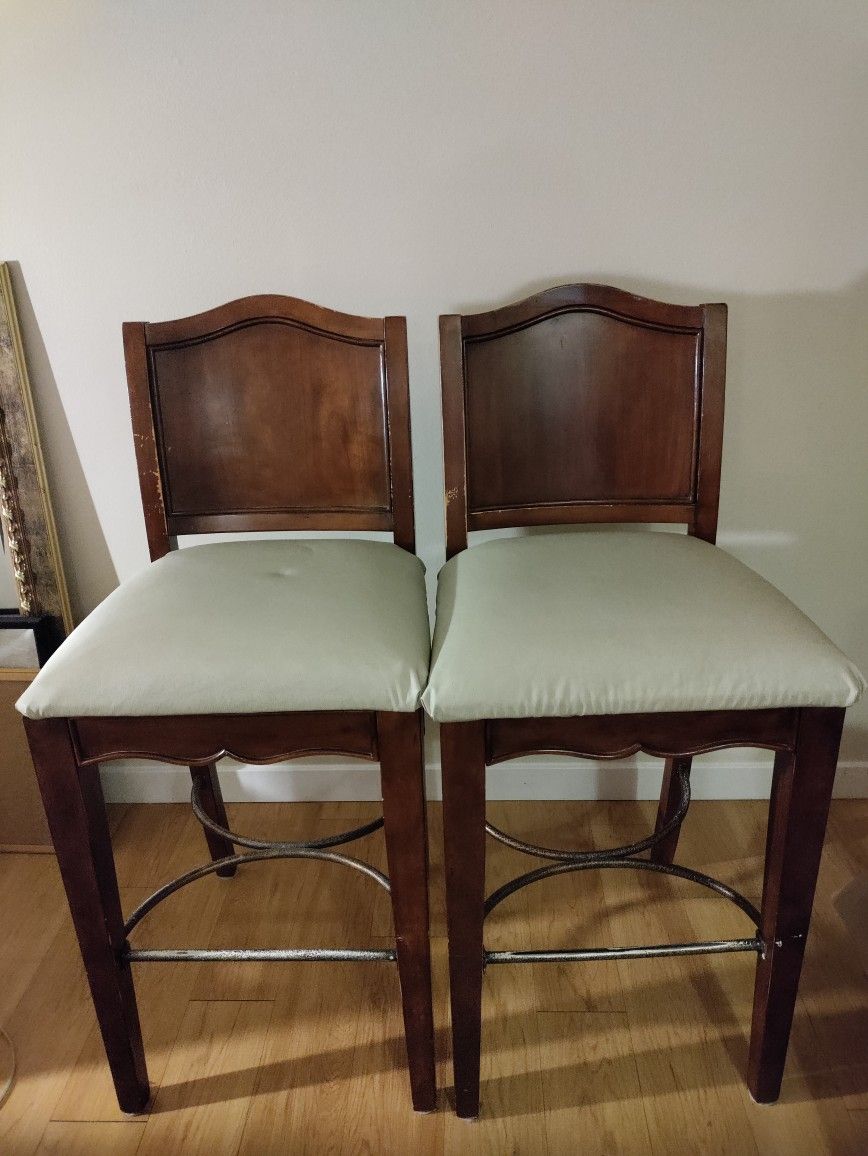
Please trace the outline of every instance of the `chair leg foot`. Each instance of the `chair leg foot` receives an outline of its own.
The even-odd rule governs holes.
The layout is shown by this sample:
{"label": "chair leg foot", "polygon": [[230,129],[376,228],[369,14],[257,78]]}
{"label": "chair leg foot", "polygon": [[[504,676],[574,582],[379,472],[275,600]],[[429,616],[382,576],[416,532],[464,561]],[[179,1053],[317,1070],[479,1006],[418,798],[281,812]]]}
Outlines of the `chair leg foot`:
{"label": "chair leg foot", "polygon": [[[228,828],[228,821],[218,775],[216,764],[212,763],[202,766],[190,766],[191,777],[199,789],[199,795],[203,809],[210,819],[224,828]],[[206,828],[204,832],[212,862],[235,854],[235,849],[231,841]],[[218,869],[215,873],[221,877],[230,877],[235,875],[237,868],[236,863]]]}
{"label": "chair leg foot", "polygon": [[130,966],[122,957],[126,944],[118,886],[98,766],[78,766],[67,719],[25,720],[25,726],[46,813],[119,1104],[123,1112],[138,1113],[146,1109],[150,1094],[137,1007]]}
{"label": "chair leg foot", "polygon": [[396,937],[396,945],[410,1080],[412,1105],[415,1111],[425,1113],[436,1109],[436,1080],[430,962],[430,945],[427,932],[413,937]]}
{"label": "chair leg foot", "polygon": [[473,1119],[479,1115],[484,898],[485,878],[485,765],[484,724],[479,722],[445,724],[441,727],[444,834],[454,1077],[457,1116]]}
{"label": "chair leg foot", "polygon": [[[666,758],[655,829],[655,833],[661,831],[678,810],[681,797],[680,775],[681,771],[691,772],[692,757]],[[661,864],[671,864],[674,860],[680,834],[680,825],[663,840],[650,849],[650,861]]]}
{"label": "chair leg foot", "polygon": [[384,830],[391,883],[397,957],[413,1109],[421,1112],[432,1111],[436,1105],[434,1038],[429,928],[427,830],[425,805],[422,713],[377,712],[377,725],[383,800]]}
{"label": "chair leg foot", "polygon": [[776,755],[768,824],[761,932],[766,948],[757,966],[748,1072],[750,1094],[759,1103],[775,1102],[780,1092],[835,773],[844,712],[836,708],[805,708],[800,711],[795,750]]}

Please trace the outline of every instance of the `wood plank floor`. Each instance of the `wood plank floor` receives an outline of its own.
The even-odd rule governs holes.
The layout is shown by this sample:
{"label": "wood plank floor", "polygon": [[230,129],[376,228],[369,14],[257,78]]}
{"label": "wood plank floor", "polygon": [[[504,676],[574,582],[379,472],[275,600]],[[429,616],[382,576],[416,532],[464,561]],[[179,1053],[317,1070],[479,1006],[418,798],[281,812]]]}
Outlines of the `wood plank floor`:
{"label": "wood plank floor", "polygon": [[[18,1052],[18,1075],[11,1096],[0,1110],[0,1154],[14,1156],[35,1154],[265,1156],[271,1153],[451,1154],[456,1153],[574,1153],[865,1154],[868,1143],[868,800],[834,803],[783,1096],[776,1106],[753,1105],[744,1086],[753,961],[744,955],[595,964],[491,968],[485,979],[482,1119],[463,1123],[452,1115],[440,808],[431,804],[433,925],[440,1108],[429,1116],[412,1114],[404,1070],[397,979],[391,965],[138,965],[136,979],[154,1097],[150,1115],[128,1119],[116,1107],[54,860],[45,856],[0,856],[0,1017]],[[211,876],[160,906],[135,933],[139,945],[345,945],[389,943],[389,899],[368,881],[331,864],[296,862],[253,865],[227,881]],[[498,908],[486,930],[489,947],[599,945],[739,935],[748,930],[736,909],[682,882],[624,872],[587,872],[527,888]],[[137,805],[115,811],[115,838],[124,903],[130,908],[162,880],[204,859],[202,833],[186,807]],[[754,802],[696,802],[685,825],[678,859],[726,879],[757,900],[766,807]],[[650,828],[652,803],[492,803],[492,821],[531,840],[564,846],[602,846],[629,841]],[[268,837],[303,838],[351,827],[376,813],[375,804],[242,805],[229,808],[235,829]],[[490,841],[489,878],[492,886],[527,868],[529,861]],[[385,857],[379,833],[356,845],[359,855],[382,867]]]}

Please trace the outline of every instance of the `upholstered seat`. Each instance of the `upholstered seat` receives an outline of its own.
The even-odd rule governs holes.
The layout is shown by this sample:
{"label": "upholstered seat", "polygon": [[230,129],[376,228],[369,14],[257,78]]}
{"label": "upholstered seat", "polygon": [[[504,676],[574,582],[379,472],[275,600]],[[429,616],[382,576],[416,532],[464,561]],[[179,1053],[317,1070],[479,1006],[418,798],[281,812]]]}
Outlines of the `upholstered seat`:
{"label": "upholstered seat", "polygon": [[169,553],[115,591],[76,629],[19,700],[18,709],[28,717],[127,716],[353,710],[416,711],[428,670],[429,636],[423,567],[416,557],[393,544],[358,540],[261,540],[190,547]]}
{"label": "upholstered seat", "polygon": [[720,548],[679,533],[614,530],[584,530],[491,541],[465,550],[449,561],[440,574],[432,668],[422,704],[434,719],[449,722],[486,718],[546,717],[807,706],[844,707],[854,703],[866,686],[860,672],[782,593]]}

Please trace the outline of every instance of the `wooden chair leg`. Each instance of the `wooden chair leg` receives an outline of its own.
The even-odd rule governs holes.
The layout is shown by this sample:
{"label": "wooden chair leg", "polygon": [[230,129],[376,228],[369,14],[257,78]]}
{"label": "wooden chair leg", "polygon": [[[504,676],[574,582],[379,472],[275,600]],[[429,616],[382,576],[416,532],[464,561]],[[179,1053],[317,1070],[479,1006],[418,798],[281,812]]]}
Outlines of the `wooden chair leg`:
{"label": "wooden chair leg", "polygon": [[464,1118],[473,1118],[479,1115],[480,1085],[481,1012],[483,966],[483,935],[485,872],[485,764],[484,722],[461,722],[441,725],[444,837],[454,1076],[457,1115]]}
{"label": "wooden chair leg", "polygon": [[435,1067],[428,900],[428,856],[424,780],[423,726],[421,713],[379,712],[377,716],[378,746],[381,768],[384,826],[395,930],[397,958],[401,990],[406,1044],[413,1106],[418,1111],[432,1111],[436,1106]]}
{"label": "wooden chair leg", "polygon": [[[199,788],[199,796],[203,809],[210,819],[224,828],[228,828],[228,821],[218,776],[216,764],[212,763],[204,766],[190,766],[191,777]],[[204,827],[205,836],[212,862],[235,854],[235,849],[231,841]],[[232,877],[236,872],[238,866],[234,864],[217,869],[216,874],[222,877]]]}
{"label": "wooden chair leg", "polygon": [[753,1098],[760,1103],[774,1102],[779,1096],[820,861],[845,711],[837,708],[805,708],[800,711],[795,751],[776,755],[769,813],[761,930],[766,949],[757,967],[749,1058],[748,1085]]}
{"label": "wooden chair leg", "polygon": [[[681,796],[679,775],[682,770],[690,772],[692,757],[666,758],[655,829],[658,833],[677,811]],[[669,864],[673,862],[680,834],[679,826],[665,839],[653,847],[650,852],[651,861],[663,864]]]}
{"label": "wooden chair leg", "polygon": [[138,1014],[130,966],[120,958],[125,945],[121,906],[98,766],[78,766],[66,719],[25,720],[25,726],[46,813],[120,1107],[124,1112],[137,1113],[146,1108],[150,1095]]}

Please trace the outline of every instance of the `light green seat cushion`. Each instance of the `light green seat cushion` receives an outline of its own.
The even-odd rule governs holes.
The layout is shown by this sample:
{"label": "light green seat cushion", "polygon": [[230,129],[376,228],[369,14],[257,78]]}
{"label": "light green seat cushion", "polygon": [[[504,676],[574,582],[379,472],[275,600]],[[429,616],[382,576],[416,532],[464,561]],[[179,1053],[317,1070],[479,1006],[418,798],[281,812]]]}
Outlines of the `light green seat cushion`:
{"label": "light green seat cushion", "polygon": [[450,560],[440,573],[431,674],[422,701],[430,716],[439,721],[808,706],[848,706],[865,689],[865,680],[843,653],[778,590],[722,550],[697,539],[672,532],[616,531],[555,533],[492,541],[466,550]]}
{"label": "light green seat cushion", "polygon": [[331,710],[415,711],[427,677],[430,645],[423,566],[416,557],[391,544],[358,540],[274,540],[197,546],[174,551],[119,587],[72,633],[18,701],[18,709],[30,718],[74,716],[131,716]]}

